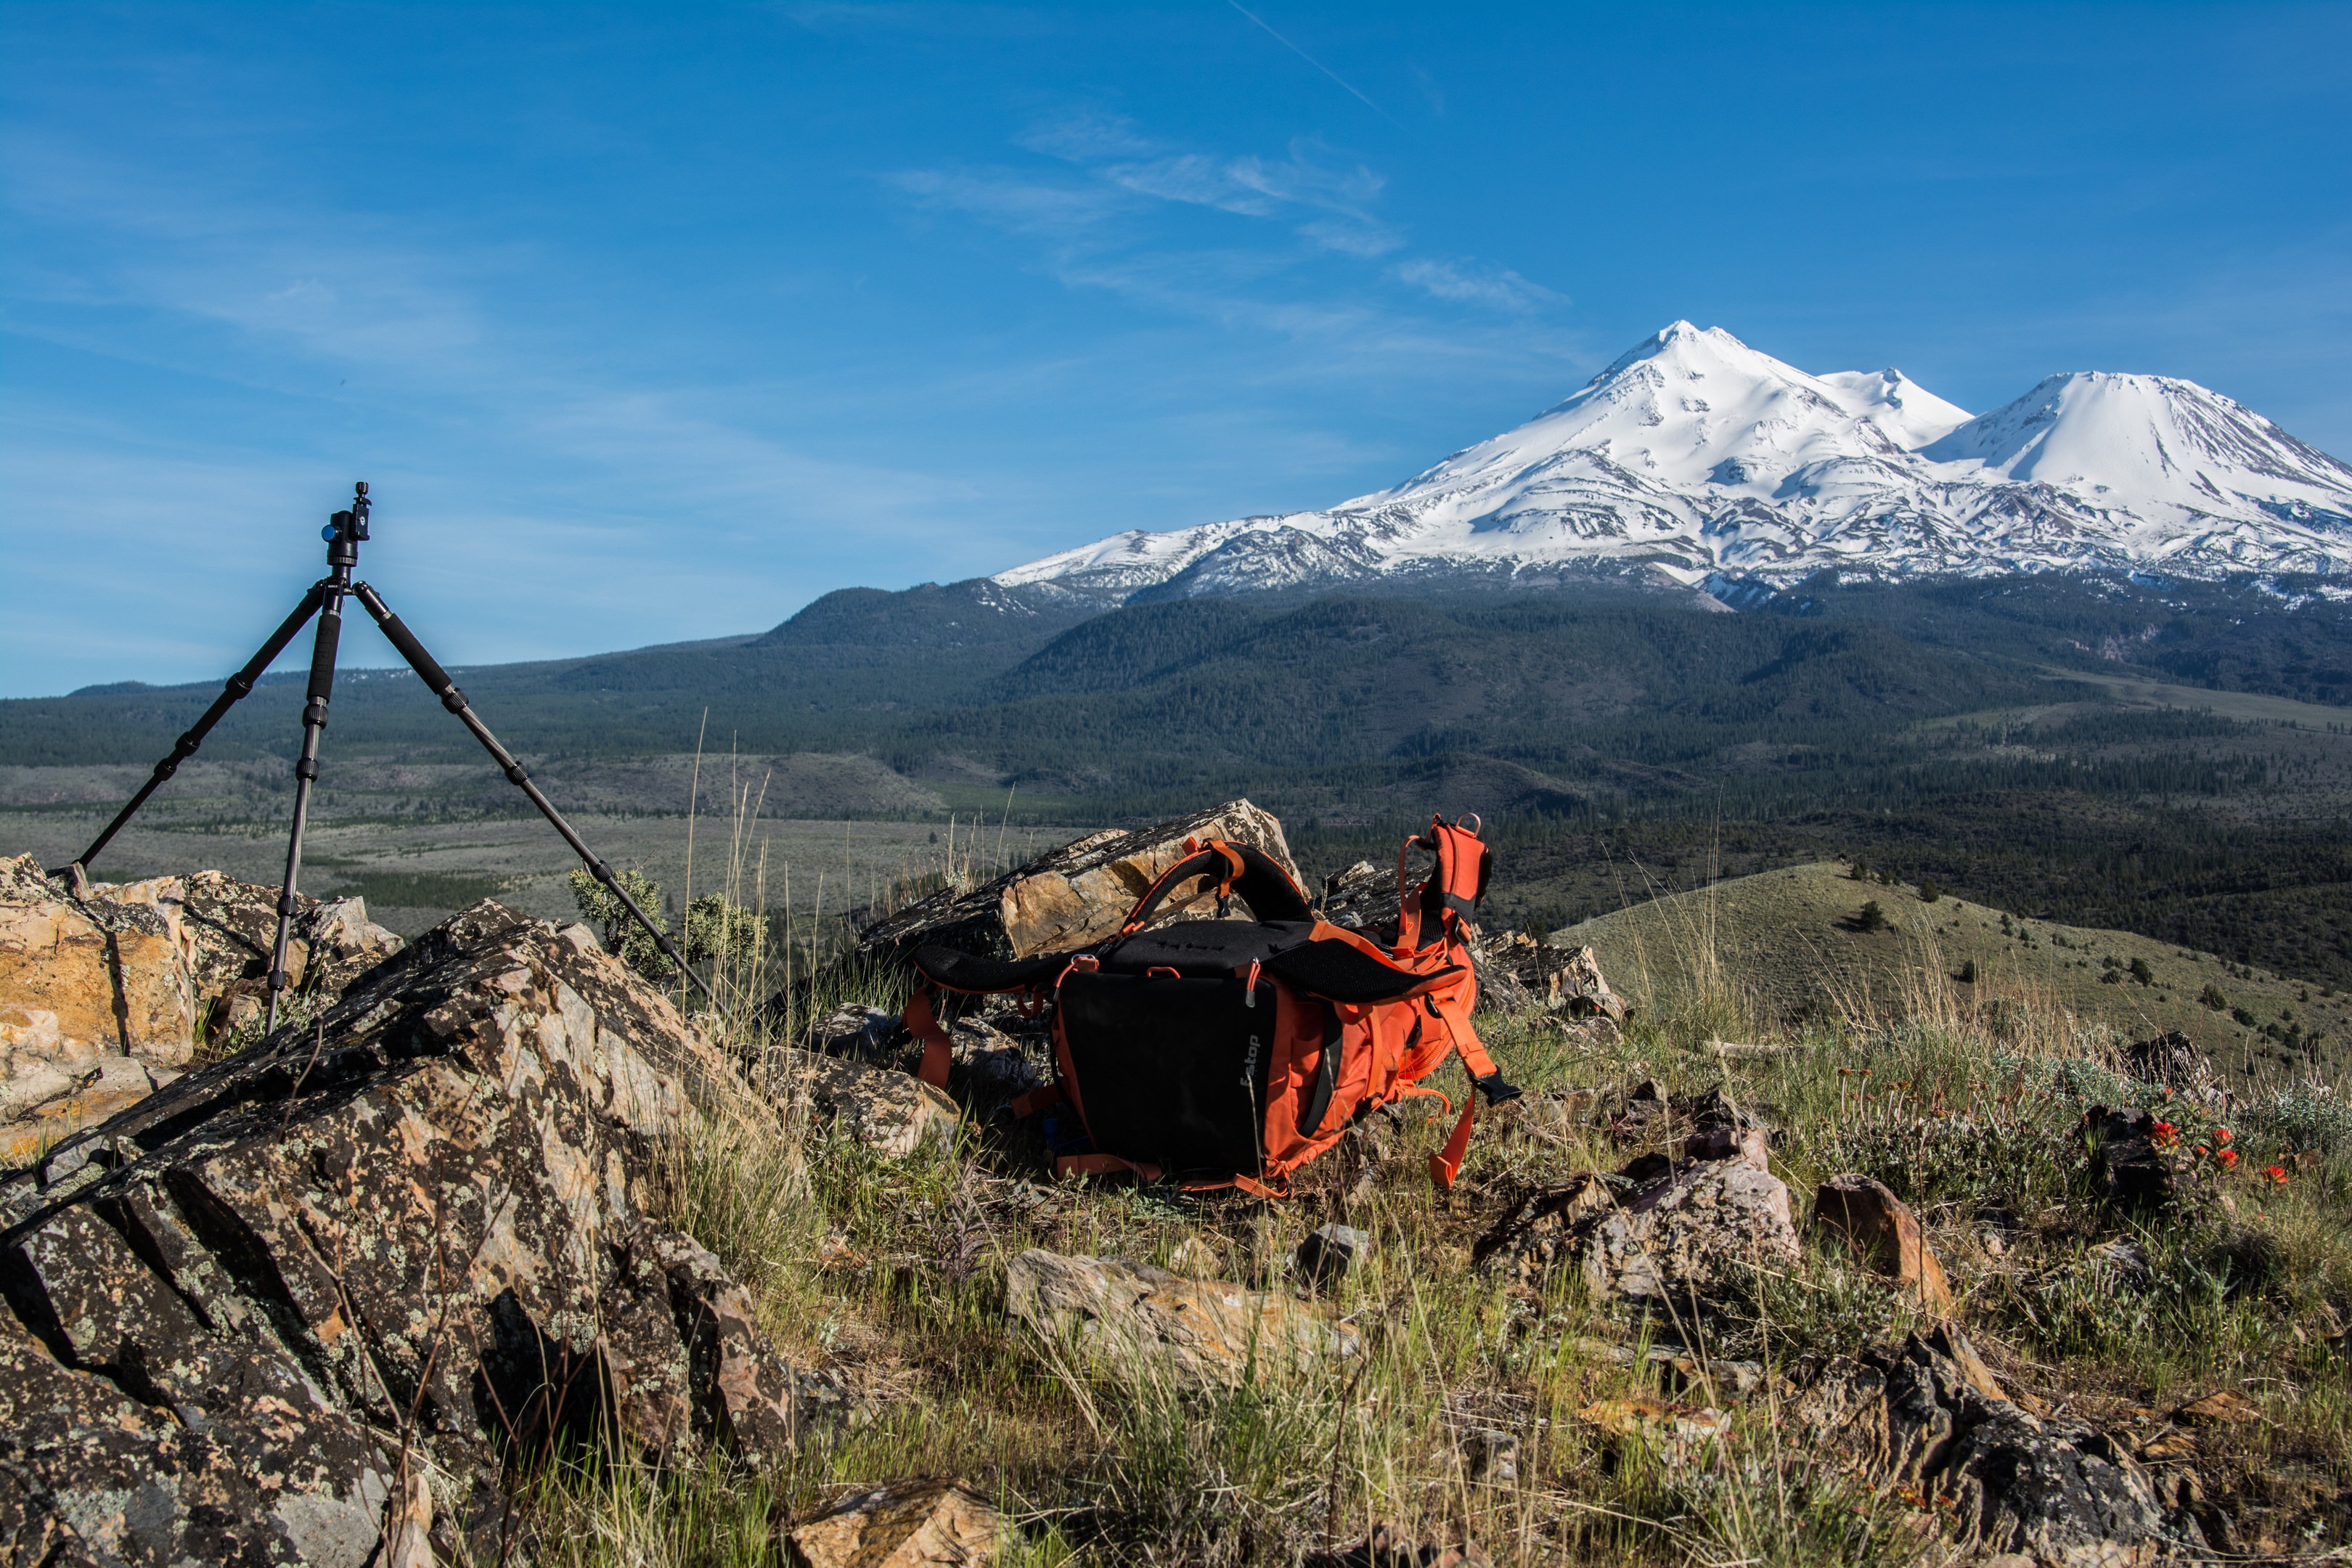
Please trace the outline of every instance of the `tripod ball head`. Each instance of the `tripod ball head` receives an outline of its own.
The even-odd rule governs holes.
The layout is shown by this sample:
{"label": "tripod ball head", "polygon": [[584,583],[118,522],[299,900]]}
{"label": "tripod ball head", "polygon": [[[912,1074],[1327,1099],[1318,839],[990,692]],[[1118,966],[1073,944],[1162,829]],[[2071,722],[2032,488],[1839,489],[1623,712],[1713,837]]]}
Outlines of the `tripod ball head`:
{"label": "tripod ball head", "polygon": [[368,521],[372,505],[365,480],[355,483],[353,501],[350,509],[332,513],[330,523],[321,531],[321,536],[329,545],[328,559],[331,568],[348,568],[357,565],[357,543],[370,539]]}

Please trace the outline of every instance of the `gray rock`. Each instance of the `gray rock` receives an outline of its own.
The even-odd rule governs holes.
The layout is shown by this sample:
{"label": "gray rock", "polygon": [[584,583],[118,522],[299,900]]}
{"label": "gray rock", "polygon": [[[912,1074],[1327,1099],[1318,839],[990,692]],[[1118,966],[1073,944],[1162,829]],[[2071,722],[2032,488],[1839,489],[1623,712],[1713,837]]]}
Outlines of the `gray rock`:
{"label": "gray rock", "polygon": [[1663,1155],[1646,1155],[1611,1177],[1588,1173],[1525,1200],[1482,1237],[1473,1253],[1484,1263],[1509,1268],[1531,1284],[1562,1265],[1576,1267],[1595,1296],[1640,1301],[1679,1300],[1691,1292],[1708,1295],[1754,1265],[1787,1268],[1800,1257],[1790,1191],[1764,1167],[1758,1151],[1737,1143],[1724,1158],[1696,1159],[1678,1165]]}
{"label": "gray rock", "polygon": [[1323,1226],[1304,1238],[1294,1254],[1299,1271],[1307,1279],[1319,1286],[1334,1283],[1357,1265],[1369,1254],[1372,1241],[1369,1231],[1335,1223]]}
{"label": "gray rock", "polygon": [[1803,1428],[1856,1452],[1883,1476],[1955,1499],[1954,1530],[1964,1543],[1985,1553],[2022,1553],[2035,1562],[2083,1567],[2149,1562],[2174,1542],[2150,1479],[2121,1444],[2087,1426],[2037,1418],[2007,1398],[1961,1334],[1946,1325],[1928,1336],[1911,1335],[1901,1346],[1832,1369],[1792,1404],[1791,1415]]}
{"label": "gray rock", "polygon": [[733,1092],[733,1068],[690,1031],[670,1005],[589,942],[487,903],[457,917],[368,973],[321,1019],[171,1084],[0,1184],[0,1539],[82,1562],[421,1562],[420,1532],[481,1560],[498,1557],[510,1458],[603,1428],[648,1456],[688,1458],[711,1444],[751,1454],[780,1452],[838,1406],[838,1391],[782,1362],[750,1321],[748,1303],[707,1252],[647,1217],[648,1152]]}
{"label": "gray rock", "polygon": [[809,1027],[809,1048],[823,1054],[867,1061],[880,1061],[901,1027],[901,1016],[874,1007],[852,1005],[841,1007]]}

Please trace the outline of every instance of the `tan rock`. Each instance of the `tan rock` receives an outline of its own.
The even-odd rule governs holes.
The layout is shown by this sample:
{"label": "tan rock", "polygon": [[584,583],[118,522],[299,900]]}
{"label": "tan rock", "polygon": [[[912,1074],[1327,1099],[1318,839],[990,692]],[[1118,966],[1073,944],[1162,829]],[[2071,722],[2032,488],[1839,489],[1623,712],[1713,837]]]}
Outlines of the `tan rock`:
{"label": "tan rock", "polygon": [[1945,1270],[1927,1242],[1915,1215],[1885,1184],[1855,1173],[1832,1177],[1817,1190],[1814,1213],[1816,1223],[1841,1236],[1872,1268],[1916,1294],[1929,1311],[1947,1313],[1955,1302]]}
{"label": "tan rock", "polygon": [[2236,1392],[2225,1388],[2183,1405],[2175,1414],[2175,1418],[2191,1425],[2210,1426],[2245,1425],[2259,1423],[2263,1418],[2260,1407]]}
{"label": "tan rock", "polygon": [[1610,988],[1601,971],[1594,949],[1589,945],[1571,950],[1539,946],[1534,950],[1534,987],[1543,1006],[1576,1016],[1606,1016],[1612,1024],[1623,1025],[1629,1015],[1629,1005]]}
{"label": "tan rock", "polygon": [[1104,1365],[1157,1370],[1193,1385],[1239,1383],[1251,1368],[1300,1363],[1354,1353],[1357,1338],[1322,1310],[1290,1296],[1253,1291],[1236,1284],[1188,1279],[1168,1271],[1119,1259],[1069,1257],[1034,1248],[1014,1258],[1007,1272],[1007,1308],[1015,1318],[1055,1343],[1075,1346]]}
{"label": "tan rock", "polygon": [[88,906],[54,895],[0,900],[0,1006],[52,1014],[61,1050],[79,1046],[144,1054],[167,1064],[186,1060],[194,1047],[194,992],[187,963],[165,920],[142,904],[113,905],[100,898]]}
{"label": "tan rock", "polygon": [[769,1091],[790,1115],[811,1118],[839,1126],[887,1160],[905,1159],[927,1143],[951,1144],[961,1115],[955,1101],[943,1091],[903,1071],[788,1047],[769,1052],[766,1071]]}
{"label": "tan rock", "polygon": [[[1277,819],[1245,800],[1236,800],[1213,809],[1129,833],[1108,831],[1088,835],[975,890],[944,889],[872,926],[860,938],[860,952],[874,958],[898,958],[929,942],[989,956],[1015,958],[1087,945],[1117,934],[1129,910],[1162,873],[1184,856],[1186,841],[1222,838],[1260,849],[1297,878],[1297,869]],[[1158,915],[1161,921],[1211,913],[1213,887],[1198,879],[1174,889]]]}
{"label": "tan rock", "polygon": [[803,1568],[976,1568],[993,1560],[1008,1525],[1002,1515],[974,1490],[959,1479],[906,1480],[853,1496],[817,1518],[787,1532],[793,1561]]}

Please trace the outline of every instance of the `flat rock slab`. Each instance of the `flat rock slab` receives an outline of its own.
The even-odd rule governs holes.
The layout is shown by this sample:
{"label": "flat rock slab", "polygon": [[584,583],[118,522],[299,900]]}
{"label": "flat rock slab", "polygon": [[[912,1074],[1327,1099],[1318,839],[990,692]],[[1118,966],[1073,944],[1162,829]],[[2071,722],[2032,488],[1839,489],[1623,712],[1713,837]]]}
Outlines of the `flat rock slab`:
{"label": "flat rock slab", "polygon": [[0,1539],[50,1543],[69,1561],[368,1563],[384,1539],[414,1563],[425,1539],[443,1561],[499,1559],[515,1516],[502,1484],[511,1460],[600,1430],[649,1456],[691,1456],[708,1447],[779,1454],[840,1404],[831,1384],[783,1363],[753,1323],[749,1298],[692,1238],[658,1228],[645,1208],[654,1152],[730,1089],[734,1068],[593,941],[484,903],[453,919],[367,975],[320,1019],[169,1085],[0,1183]]}
{"label": "flat rock slab", "polygon": [[1318,1307],[1286,1295],[1252,1291],[1235,1284],[1195,1279],[1124,1259],[1070,1257],[1034,1248],[1014,1258],[1007,1271],[1007,1307],[1013,1317],[1057,1345],[1073,1345],[1100,1364],[1149,1368],[1193,1385],[1234,1384],[1255,1367],[1291,1369],[1356,1352],[1357,1337]]}
{"label": "flat rock slab", "polygon": [[1001,1512],[967,1485],[958,1480],[929,1479],[900,1482],[849,1497],[813,1521],[791,1530],[786,1537],[796,1568],[976,1568],[993,1560],[1009,1526]]}

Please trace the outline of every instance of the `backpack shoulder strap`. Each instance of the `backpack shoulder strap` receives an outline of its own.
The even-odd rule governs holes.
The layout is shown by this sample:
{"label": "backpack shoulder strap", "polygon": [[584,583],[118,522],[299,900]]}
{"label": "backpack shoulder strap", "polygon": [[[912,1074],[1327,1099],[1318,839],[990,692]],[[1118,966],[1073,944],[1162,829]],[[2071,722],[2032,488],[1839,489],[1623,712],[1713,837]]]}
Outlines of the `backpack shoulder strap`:
{"label": "backpack shoulder strap", "polygon": [[1214,839],[1196,847],[1162,873],[1130,910],[1121,930],[1122,936],[1142,930],[1174,889],[1195,877],[1214,876],[1220,902],[1238,892],[1260,922],[1309,921],[1314,918],[1304,892],[1280,865],[1253,847]]}
{"label": "backpack shoulder strap", "polygon": [[[1427,836],[1408,837],[1401,846],[1398,858],[1399,917],[1396,952],[1401,958],[1443,939],[1462,941],[1462,927],[1476,918],[1477,906],[1486,894],[1492,869],[1492,850],[1479,837],[1484,823],[1474,814],[1467,814],[1452,825],[1434,814]],[[1432,852],[1436,862],[1416,893],[1408,883],[1411,851],[1417,847]]]}

